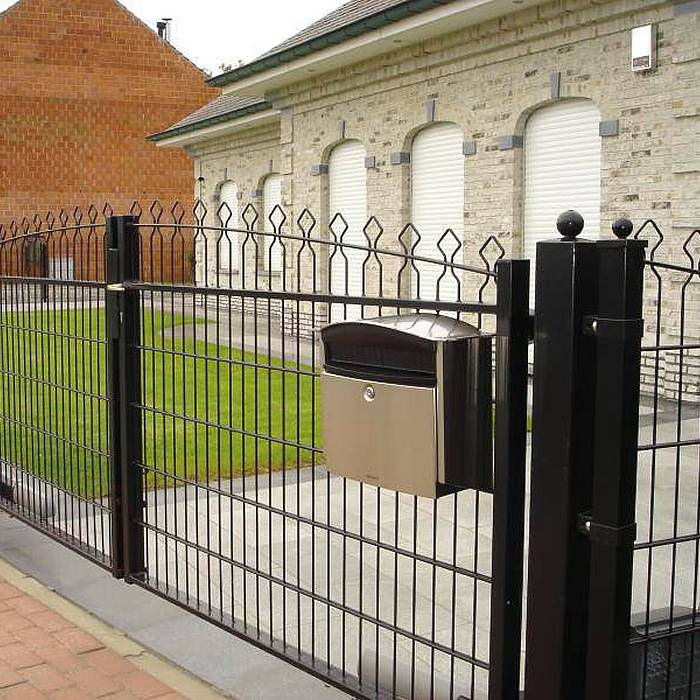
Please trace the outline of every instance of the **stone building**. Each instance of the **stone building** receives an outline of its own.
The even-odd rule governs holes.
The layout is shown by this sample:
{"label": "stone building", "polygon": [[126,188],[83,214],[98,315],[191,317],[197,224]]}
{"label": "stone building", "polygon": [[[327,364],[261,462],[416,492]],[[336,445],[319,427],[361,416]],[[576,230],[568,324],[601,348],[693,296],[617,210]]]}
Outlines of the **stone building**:
{"label": "stone building", "polygon": [[[416,254],[441,257],[440,238],[449,227],[464,244],[460,254],[466,262],[479,263],[479,250],[488,236],[495,235],[510,255],[533,257],[536,240],[553,235],[556,215],[566,208],[578,209],[586,219],[585,236],[610,235],[610,222],[625,214],[638,224],[652,217],[666,239],[657,256],[688,264],[682,245],[700,219],[700,3],[645,0],[377,0],[353,0],[257,59],[209,81],[224,90],[222,96],[151,139],[162,146],[184,148],[194,161],[195,191],[212,214],[224,203],[240,227],[245,206],[250,201],[263,213],[261,228],[274,204],[282,204],[292,223],[306,207],[318,218],[317,236],[331,236],[328,227],[336,210],[343,212],[349,226],[344,241],[366,243],[361,222],[376,214],[384,229],[388,246],[408,221],[421,233]],[[214,271],[235,285],[243,252],[237,239],[225,254],[209,255],[206,272],[200,248],[200,280]],[[351,262],[346,281],[349,293],[360,293],[360,279]],[[685,329],[697,335],[699,312]],[[434,278],[420,295],[436,294]],[[679,329],[667,328],[662,333],[671,336]],[[474,293],[466,283],[462,296]]]}
{"label": "stone building", "polygon": [[[147,209],[155,198],[167,203],[180,199],[186,207],[192,203],[191,164],[184,152],[159,150],[145,138],[215,98],[220,90],[206,85],[204,73],[115,0],[21,0],[0,14],[0,222],[7,232],[11,219],[19,224],[26,215],[31,220],[37,213],[43,219],[50,210],[57,219],[62,208],[72,218],[75,206],[81,208],[85,222],[90,204],[101,210],[108,201],[115,213],[127,213],[135,199]],[[59,254],[61,274],[81,276],[80,263],[65,252]]]}

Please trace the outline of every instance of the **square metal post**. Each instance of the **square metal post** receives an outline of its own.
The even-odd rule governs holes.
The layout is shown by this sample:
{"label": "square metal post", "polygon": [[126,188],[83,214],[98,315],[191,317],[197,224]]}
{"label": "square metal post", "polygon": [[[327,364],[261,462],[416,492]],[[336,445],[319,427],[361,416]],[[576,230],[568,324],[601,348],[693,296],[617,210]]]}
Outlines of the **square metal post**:
{"label": "square metal post", "polygon": [[108,373],[110,404],[110,430],[112,531],[111,536],[113,574],[128,581],[142,576],[145,568],[143,528],[139,524],[144,506],[142,477],[139,465],[142,458],[142,433],[141,412],[138,406],[141,401],[141,376],[139,343],[141,322],[140,317],[139,292],[124,288],[125,281],[138,279],[140,270],[138,230],[134,216],[108,217],[106,228],[105,252],[106,258],[106,311],[108,340]]}
{"label": "square metal post", "polygon": [[[627,697],[630,615],[631,608],[637,474],[641,348],[643,329],[642,312],[644,253],[645,241],[620,239],[597,242],[599,266],[598,312],[589,324],[597,345],[596,405],[593,496],[592,510],[585,524],[589,531],[591,551],[589,625],[586,690],[586,700],[614,700]],[[632,224],[623,220],[614,225],[617,236],[630,235]]]}
{"label": "square metal post", "polygon": [[530,333],[529,296],[529,260],[504,260],[497,263],[497,296],[495,458],[494,464],[491,632],[489,694],[490,700],[515,700],[519,697],[522,611],[522,600],[527,422],[527,350]]}
{"label": "square metal post", "polygon": [[589,542],[577,528],[577,515],[590,507],[592,483],[592,439],[594,410],[595,340],[584,332],[585,318],[594,312],[596,297],[596,246],[594,242],[576,238],[583,228],[583,218],[575,212],[565,212],[556,223],[563,239],[537,243],[531,494],[529,544],[527,638],[525,693],[526,700],[580,700],[584,694],[589,566]]}

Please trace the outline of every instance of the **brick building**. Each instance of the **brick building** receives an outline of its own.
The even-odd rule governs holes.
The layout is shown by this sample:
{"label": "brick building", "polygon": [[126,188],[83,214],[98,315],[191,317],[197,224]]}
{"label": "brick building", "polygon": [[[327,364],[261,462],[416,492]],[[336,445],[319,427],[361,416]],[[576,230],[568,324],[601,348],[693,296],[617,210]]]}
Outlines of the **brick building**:
{"label": "brick building", "polygon": [[[361,221],[375,214],[384,225],[384,245],[400,246],[395,236],[410,221],[422,235],[415,254],[440,258],[438,239],[449,227],[461,238],[465,262],[479,264],[479,248],[490,234],[495,235],[509,254],[533,257],[536,240],[553,235],[556,215],[570,207],[584,213],[587,236],[610,235],[611,221],[627,214],[638,224],[653,217],[665,235],[664,259],[687,264],[683,243],[700,221],[700,2],[658,0],[433,0],[353,0],[257,59],[209,81],[223,88],[224,95],[152,138],[162,146],[184,148],[194,161],[196,188],[211,215],[225,201],[239,226],[246,201],[268,214],[272,205],[282,202],[292,223],[306,206],[318,217],[317,235],[330,237],[329,223],[338,208],[351,220],[344,241],[365,244]],[[212,277],[238,284],[236,264],[241,252],[204,255],[204,245],[197,250],[199,280]],[[351,295],[360,291],[359,258],[340,274]],[[686,320],[686,337],[700,337],[700,313]],[[665,357],[669,383],[668,395],[673,395],[677,357]],[[661,330],[663,338],[677,338],[677,329],[669,319]],[[435,284],[422,286],[421,294],[434,295]],[[474,293],[465,279],[463,298]],[[296,258],[291,250],[287,264],[293,268]],[[700,394],[700,379],[689,390]],[[700,309],[694,296],[688,303]]]}
{"label": "brick building", "polygon": [[216,96],[218,89],[205,85],[205,74],[115,0],[20,0],[0,15],[0,222],[7,226],[10,220],[64,209],[71,214],[74,207],[102,206],[108,201],[116,213],[126,213],[135,199],[147,207],[156,198],[166,203],[181,199],[187,209],[192,200],[191,163],[183,152],[161,150],[145,140],[147,135],[183,117]]}

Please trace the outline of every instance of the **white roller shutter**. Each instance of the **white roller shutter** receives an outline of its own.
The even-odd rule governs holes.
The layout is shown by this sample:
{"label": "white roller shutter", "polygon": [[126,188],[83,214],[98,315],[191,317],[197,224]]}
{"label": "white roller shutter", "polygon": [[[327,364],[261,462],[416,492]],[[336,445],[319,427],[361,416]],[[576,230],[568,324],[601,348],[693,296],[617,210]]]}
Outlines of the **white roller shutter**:
{"label": "white roller shutter", "polygon": [[[238,186],[234,183],[228,180],[220,187],[219,212],[222,227],[226,224],[228,228],[238,228],[239,207],[238,198]],[[224,272],[237,272],[239,268],[239,237],[237,232],[229,230],[222,233],[219,244],[219,271]],[[221,208],[225,203],[231,213],[229,220],[226,207]]]}
{"label": "white roller shutter", "polygon": [[[368,244],[363,231],[367,221],[367,196],[365,158],[366,154],[364,146],[359,141],[347,141],[336,146],[331,153],[329,161],[329,190],[330,194],[329,223],[338,212],[342,215],[348,227],[342,242],[364,246]],[[331,294],[358,296],[362,295],[362,272],[366,251],[344,248],[343,252],[347,260],[347,277],[344,258],[339,250],[334,257],[331,273]],[[359,317],[361,307],[348,307],[347,313],[348,317]],[[340,221],[335,223],[333,230],[339,237],[343,227]],[[334,314],[342,315],[342,307],[334,307]]]}
{"label": "white roller shutter", "polygon": [[[281,208],[282,194],[282,176],[273,173],[265,179],[263,186],[263,197],[264,231],[268,233],[275,233],[275,227],[269,218],[277,206]],[[264,236],[262,248],[264,254],[263,267],[272,272],[278,272],[282,270],[283,256],[283,247],[284,241],[273,236]],[[278,227],[282,216],[279,210],[273,218]]]}
{"label": "white roller shutter", "polygon": [[[420,241],[415,251],[416,255],[433,258],[442,261],[444,257],[437,244],[447,229],[452,229],[458,240],[463,242],[464,232],[464,173],[463,134],[461,128],[454,124],[445,123],[431,126],[419,132],[413,141],[411,158],[412,168],[412,210],[411,221],[420,234]],[[413,293],[424,299],[436,299],[438,292],[437,282],[443,272],[443,266],[426,263],[416,263],[419,273],[420,285],[414,274]],[[439,298],[448,301],[456,300],[457,282],[449,270],[439,283]],[[449,261],[455,246],[453,240],[447,240],[442,244]],[[462,262],[461,256],[457,256],[454,262]]]}
{"label": "white roller shutter", "polygon": [[561,212],[570,209],[578,210],[585,219],[584,237],[599,237],[600,228],[601,139],[599,135],[600,112],[590,100],[569,100],[536,110],[527,122],[524,141],[525,154],[525,189],[523,254],[534,262],[537,241],[557,237],[555,221]]}

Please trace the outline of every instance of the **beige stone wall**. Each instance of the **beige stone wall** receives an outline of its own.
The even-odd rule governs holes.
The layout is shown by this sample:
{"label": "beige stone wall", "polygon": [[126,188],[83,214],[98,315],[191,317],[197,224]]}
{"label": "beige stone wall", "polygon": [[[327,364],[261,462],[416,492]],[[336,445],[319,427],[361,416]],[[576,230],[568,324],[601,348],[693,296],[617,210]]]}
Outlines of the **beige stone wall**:
{"label": "beige stone wall", "polygon": [[[320,219],[315,233],[326,238],[328,175],[312,174],[316,165],[327,162],[331,148],[343,137],[361,140],[377,165],[367,171],[369,213],[378,215],[385,229],[384,245],[397,248],[396,237],[410,217],[410,165],[391,165],[391,153],[410,150],[412,137],[428,123],[427,100],[435,100],[435,120],[455,122],[463,128],[465,141],[476,143],[476,154],[465,157],[464,260],[479,264],[478,249],[491,234],[497,237],[510,255],[520,255],[522,244],[522,148],[502,149],[503,137],[523,137],[528,114],[552,101],[552,75],[559,75],[559,99],[588,98],[595,102],[603,120],[619,120],[619,134],[602,138],[602,195],[601,228],[607,236],[613,219],[625,215],[638,224],[652,216],[667,238],[657,258],[688,264],[681,245],[700,221],[700,11],[663,2],[631,0],[558,0],[415,45],[295,84],[267,97],[282,113],[276,142],[271,130],[264,140],[257,130],[195,153],[208,193],[227,166],[247,194],[266,171],[270,160],[284,177],[284,199],[295,219],[306,206]],[[630,70],[630,29],[649,22],[658,27],[658,65],[653,72],[636,74]],[[662,337],[677,338],[679,306],[670,302]],[[686,338],[700,338],[700,312],[686,319]],[[668,284],[677,292],[679,283],[671,280]],[[474,299],[476,282],[468,293]]]}
{"label": "beige stone wall", "polygon": [[278,123],[271,123],[242,131],[237,134],[200,144],[189,151],[194,160],[195,199],[199,201],[197,215],[208,226],[221,226],[219,214],[221,205],[219,195],[221,186],[227,181],[233,181],[237,185],[239,195],[237,220],[229,222],[229,226],[239,230],[239,238],[245,263],[244,273],[246,280],[242,280],[237,276],[221,274],[217,277],[215,267],[217,242],[222,234],[213,230],[198,234],[195,241],[196,267],[196,279],[201,283],[206,277],[210,284],[235,287],[244,281],[250,286],[255,283],[255,275],[263,275],[263,239],[246,232],[252,230],[259,231],[263,229],[262,197],[261,192],[264,180],[269,174],[282,172],[279,154],[280,128]]}
{"label": "beige stone wall", "polygon": [[[664,231],[692,226],[700,217],[698,137],[700,133],[700,12],[691,12],[675,18],[672,4],[624,0],[603,3],[581,0],[550,3],[314,78],[267,97],[283,111],[280,127],[256,128],[191,150],[206,180],[206,189],[227,167],[245,191],[273,166],[286,176],[285,196],[297,211],[306,206],[319,213],[325,209],[326,177],[311,175],[311,166],[326,161],[333,145],[339,141],[339,121],[345,120],[345,137],[360,139],[377,161],[377,168],[368,172],[369,210],[380,213],[388,228],[405,224],[409,212],[410,166],[390,166],[390,153],[410,149],[411,136],[426,123],[426,101],[436,97],[438,121],[453,121],[463,127],[466,141],[476,141],[477,154],[465,158],[466,190],[465,227],[467,240],[479,240],[488,231],[512,242],[511,250],[520,251],[522,149],[498,150],[499,137],[523,134],[528,113],[551,101],[551,74],[561,74],[560,97],[592,98],[604,119],[619,119],[620,135],[603,139],[603,220],[607,224],[618,215],[653,215]],[[648,22],[657,23],[659,30],[658,68],[650,73],[633,73],[629,68],[630,28]]]}
{"label": "beige stone wall", "polygon": [[[604,120],[619,119],[620,135],[603,139],[602,218],[606,225],[619,215],[653,215],[664,231],[698,217],[697,198],[676,193],[690,178],[697,193],[697,161],[685,147],[692,139],[700,119],[687,116],[688,126],[678,117],[693,110],[697,116],[698,51],[697,32],[700,14],[692,13],[675,20],[669,3],[580,1],[552,3],[412,47],[293,86],[273,99],[293,110],[293,164],[291,176],[295,206],[324,207],[324,179],[310,176],[311,165],[322,162],[338,136],[338,120],[345,120],[345,137],[360,139],[377,159],[378,169],[369,173],[370,210],[380,210],[389,227],[400,227],[408,218],[409,166],[390,166],[389,153],[410,149],[411,136],[426,123],[426,100],[437,98],[436,120],[455,122],[464,128],[465,140],[476,142],[476,155],[465,158],[466,193],[465,226],[469,258],[474,260],[476,244],[487,234],[498,234],[515,254],[520,251],[522,150],[499,151],[499,137],[523,134],[528,113],[551,101],[551,74],[561,74],[560,98],[582,97],[594,100]],[[659,67],[648,75],[630,72],[629,29],[650,21],[659,25]],[[689,159],[694,176],[678,178],[680,159]],[[695,105],[688,104],[689,91],[696,90]]]}

